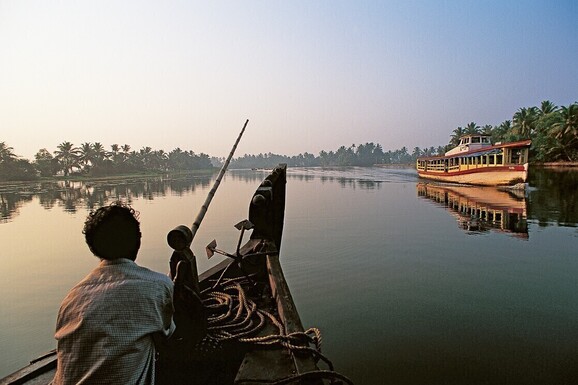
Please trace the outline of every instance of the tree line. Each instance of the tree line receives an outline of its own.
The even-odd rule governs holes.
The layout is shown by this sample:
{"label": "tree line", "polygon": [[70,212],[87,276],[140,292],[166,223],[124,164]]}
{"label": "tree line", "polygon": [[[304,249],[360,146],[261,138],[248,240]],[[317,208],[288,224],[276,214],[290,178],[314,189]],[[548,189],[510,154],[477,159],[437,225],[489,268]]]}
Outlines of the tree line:
{"label": "tree line", "polygon": [[[270,168],[280,163],[285,163],[289,166],[298,167],[318,167],[371,166],[377,164],[414,164],[417,157],[424,154],[433,155],[443,152],[445,147],[441,146],[437,148],[431,147],[423,151],[421,149],[416,153],[410,153],[405,146],[400,149],[384,151],[382,147],[379,143],[368,142],[368,143],[357,145],[353,144],[349,147],[341,146],[337,150],[328,152],[323,150],[316,156],[307,152],[293,156],[289,156],[270,153],[254,155],[246,154],[231,161],[231,168]],[[213,163],[218,164],[222,164],[225,158],[216,158]]]}
{"label": "tree line", "polygon": [[127,144],[120,146],[114,143],[108,151],[100,142],[91,143],[87,142],[77,147],[70,142],[66,141],[57,146],[56,150],[51,152],[44,148],[37,152],[33,161],[21,158],[14,153],[14,149],[4,142],[0,142],[0,180],[33,180],[41,177],[81,175],[98,177],[103,176],[150,172],[165,172],[208,169],[213,167],[207,153],[196,154],[192,151],[183,150],[177,148],[167,153],[162,150],[154,150],[150,147],[144,147],[137,151],[131,150],[131,146]]}
{"label": "tree line", "polygon": [[[494,126],[488,124],[481,126],[474,122],[453,130],[447,145],[427,148],[414,147],[411,151],[404,147],[400,149],[384,151],[381,144],[370,142],[363,144],[340,147],[336,150],[328,152],[324,150],[317,156],[307,152],[293,156],[289,156],[270,153],[254,155],[245,155],[232,160],[230,168],[270,168],[280,163],[285,163],[295,167],[370,166],[376,164],[415,164],[416,159],[421,156],[441,155],[458,144],[461,136],[469,134],[482,134],[491,135],[493,142],[508,142],[531,138],[530,158],[532,162],[541,162],[578,161],[578,102],[565,106],[558,107],[546,99],[539,107],[524,107],[515,112],[512,118]],[[0,180],[24,180],[61,174],[67,176],[74,174],[93,176],[100,176],[152,171],[163,172],[206,169],[221,166],[226,158],[210,158],[206,153],[197,154],[177,148],[167,153],[162,150],[154,150],[148,146],[134,152],[128,144],[121,146],[113,144],[108,151],[101,143],[83,143],[79,148],[68,142],[62,142],[53,153],[45,149],[39,150],[33,162],[15,155],[13,148],[0,141]]]}
{"label": "tree line", "polygon": [[491,135],[493,143],[501,141],[508,142],[526,139],[532,139],[532,144],[530,151],[530,160],[535,163],[550,162],[578,162],[578,101],[566,106],[557,106],[550,101],[546,100],[539,106],[521,108],[515,112],[511,120],[507,120],[496,126],[489,125],[479,126],[473,121],[464,127],[458,127],[452,132],[450,141],[446,148],[452,148],[459,144],[459,137],[468,134],[484,134]]}
{"label": "tree line", "polygon": [[[532,145],[530,151],[530,160],[535,163],[554,162],[578,162],[578,103],[559,107],[547,100],[541,103],[540,107],[524,107],[515,112],[511,120],[507,120],[495,126],[488,124],[481,126],[474,122],[469,123],[463,127],[458,127],[451,133],[449,143],[443,146],[425,148],[415,147],[410,151],[405,147],[392,151],[384,151],[380,144],[368,143],[346,147],[342,146],[334,151],[321,151],[318,156],[308,153],[300,154],[296,156],[287,156],[269,153],[256,155],[245,155],[232,161],[232,167],[249,168],[272,167],[279,163],[286,163],[290,166],[369,166],[375,164],[415,164],[417,157],[442,155],[448,150],[458,145],[460,139],[463,135],[480,134],[490,135],[493,143],[500,142],[509,142],[532,138]],[[224,159],[216,159],[222,163]]]}

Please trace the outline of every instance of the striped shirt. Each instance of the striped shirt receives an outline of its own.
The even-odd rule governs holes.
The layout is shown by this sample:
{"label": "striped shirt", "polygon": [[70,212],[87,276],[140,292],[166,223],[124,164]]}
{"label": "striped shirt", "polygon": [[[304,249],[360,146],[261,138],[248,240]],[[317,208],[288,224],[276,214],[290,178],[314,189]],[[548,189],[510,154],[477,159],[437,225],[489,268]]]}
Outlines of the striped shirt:
{"label": "striped shirt", "polygon": [[139,266],[135,262],[127,259],[104,260],[86,277],[73,288],[63,301],[58,314],[56,330],[58,365],[53,385],[74,384],[154,384],[155,372],[155,351],[153,335],[157,333],[169,337],[176,328],[172,319],[174,310],[172,301],[173,293],[173,284],[169,277]]}

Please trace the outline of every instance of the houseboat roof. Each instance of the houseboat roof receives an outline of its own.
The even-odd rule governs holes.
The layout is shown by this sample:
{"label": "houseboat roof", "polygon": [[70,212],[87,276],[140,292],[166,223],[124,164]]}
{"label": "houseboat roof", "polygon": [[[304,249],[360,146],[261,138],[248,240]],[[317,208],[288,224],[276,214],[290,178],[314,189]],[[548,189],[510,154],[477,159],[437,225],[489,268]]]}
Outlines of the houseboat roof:
{"label": "houseboat roof", "polygon": [[[521,140],[522,141],[509,142],[505,143],[499,142],[493,145],[474,149],[469,151],[451,154],[452,155],[440,155],[425,157],[419,157],[418,160],[426,160],[443,159],[456,158],[468,156],[473,155],[483,155],[487,154],[494,153],[498,150],[505,148],[522,147],[531,146],[531,139]],[[480,136],[478,135],[467,135],[470,136]]]}

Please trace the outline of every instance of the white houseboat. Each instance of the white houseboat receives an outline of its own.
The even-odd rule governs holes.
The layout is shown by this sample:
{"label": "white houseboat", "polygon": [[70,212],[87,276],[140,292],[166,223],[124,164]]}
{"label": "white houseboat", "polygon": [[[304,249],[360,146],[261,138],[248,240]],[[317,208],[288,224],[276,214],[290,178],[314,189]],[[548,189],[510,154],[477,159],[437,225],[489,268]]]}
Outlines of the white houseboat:
{"label": "white houseboat", "polygon": [[526,182],[528,173],[528,156],[531,140],[504,143],[498,142],[492,146],[489,135],[467,135],[460,138],[460,144],[441,156],[423,157],[417,159],[416,169],[420,177],[439,181],[477,185],[488,185],[492,186],[503,185],[512,185]]}

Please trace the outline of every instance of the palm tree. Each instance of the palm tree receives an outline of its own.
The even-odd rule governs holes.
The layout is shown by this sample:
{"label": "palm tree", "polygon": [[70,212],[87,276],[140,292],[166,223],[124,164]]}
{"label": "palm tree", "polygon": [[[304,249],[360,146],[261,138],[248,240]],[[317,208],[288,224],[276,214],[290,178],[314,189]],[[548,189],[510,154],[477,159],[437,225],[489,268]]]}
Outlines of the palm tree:
{"label": "palm tree", "polygon": [[423,153],[420,147],[415,146],[413,151],[411,157],[412,155],[412,159],[415,160],[421,156],[422,156]]}
{"label": "palm tree", "polygon": [[497,126],[492,130],[492,142],[494,143],[506,140],[509,134],[511,134],[512,128],[512,123],[510,120],[506,120]]}
{"label": "palm tree", "polygon": [[130,145],[126,144],[123,145],[119,147],[122,152],[119,152],[118,157],[119,158],[115,160],[115,165],[116,167],[124,170],[126,167],[126,163],[127,163],[131,147]]}
{"label": "palm tree", "polygon": [[111,156],[113,167],[119,169],[117,168],[121,167],[124,162],[126,158],[125,152],[121,152],[121,148],[122,147],[117,144],[112,144],[111,147],[111,152],[108,154]]}
{"label": "palm tree", "polygon": [[559,142],[562,152],[568,160],[573,161],[578,155],[578,103],[574,103],[566,107],[564,106],[560,107],[560,115],[561,121],[553,125],[551,132]]}
{"label": "palm tree", "polygon": [[139,171],[143,169],[143,163],[142,159],[141,154],[133,150],[127,154],[126,164],[127,164],[129,169],[133,171]]}
{"label": "palm tree", "polygon": [[492,125],[486,124],[481,129],[481,133],[484,135],[492,135],[493,129],[494,129]]}
{"label": "palm tree", "polygon": [[578,103],[574,103],[567,107],[563,106],[560,110],[562,121],[561,125],[563,128],[563,134],[568,135],[573,139],[578,139]]}
{"label": "palm tree", "polygon": [[82,143],[79,149],[79,155],[78,159],[79,163],[83,168],[85,172],[93,165],[94,161],[94,157],[93,153],[92,144],[88,142],[84,142],[86,143]]}
{"label": "palm tree", "polygon": [[154,152],[154,156],[157,168],[161,170],[161,171],[165,171],[167,170],[168,162],[168,155],[165,151],[161,149]]}
{"label": "palm tree", "polygon": [[71,171],[73,167],[77,167],[80,165],[78,163],[79,149],[69,142],[65,141],[57,146],[57,150],[53,152],[60,166],[60,169],[63,171],[65,176],[68,176]]}
{"label": "palm tree", "polygon": [[12,147],[7,146],[5,142],[0,142],[0,163],[10,163],[14,161],[18,158],[14,153]]}
{"label": "palm tree", "polygon": [[464,130],[466,135],[475,135],[480,134],[480,127],[474,122],[469,122],[471,123],[467,124]]}
{"label": "palm tree", "polygon": [[404,164],[410,163],[411,161],[410,159],[411,157],[407,150],[407,149],[404,145],[401,149],[397,150],[396,149],[397,157],[397,163]]}
{"label": "palm tree", "polygon": [[183,154],[182,150],[178,147],[169,152],[168,157],[168,164],[169,168],[175,170],[184,169]]}
{"label": "palm tree", "polygon": [[527,138],[531,137],[535,129],[537,118],[538,109],[535,107],[531,107],[529,108],[521,108],[514,114],[513,119],[513,127],[515,132],[521,136]]}
{"label": "palm tree", "polygon": [[[384,159],[384,152],[382,147],[381,144],[377,143],[374,150],[374,155],[376,159],[376,163],[383,163]],[[311,154],[306,153],[303,155],[309,155],[310,157],[311,162],[315,162],[315,157]]]}
{"label": "palm tree", "polygon": [[5,142],[0,142],[0,180],[5,180],[20,179],[27,173],[26,170],[21,170],[20,163],[25,161],[23,160],[18,160],[16,155],[14,153],[12,147],[7,146]]}
{"label": "palm tree", "polygon": [[461,127],[457,127],[457,128],[453,130],[450,140],[450,145],[452,145],[454,147],[458,146],[460,141],[460,139],[465,133],[464,129]]}
{"label": "palm tree", "polygon": [[537,112],[539,116],[544,116],[552,113],[557,111],[558,107],[551,102],[547,100],[545,100],[541,102],[541,106],[539,110]]}
{"label": "palm tree", "polygon": [[355,154],[352,147],[346,148],[345,146],[341,146],[336,152],[337,162],[339,166],[349,166],[353,165],[355,157]]}
{"label": "palm tree", "polygon": [[96,166],[97,165],[102,165],[102,164],[105,160],[109,158],[109,154],[108,153],[100,142],[95,142],[92,146],[93,153]]}
{"label": "palm tree", "polygon": [[142,160],[143,166],[144,164],[145,169],[150,169],[153,162],[153,159],[154,155],[151,147],[146,146],[142,148],[139,152],[139,154]]}

